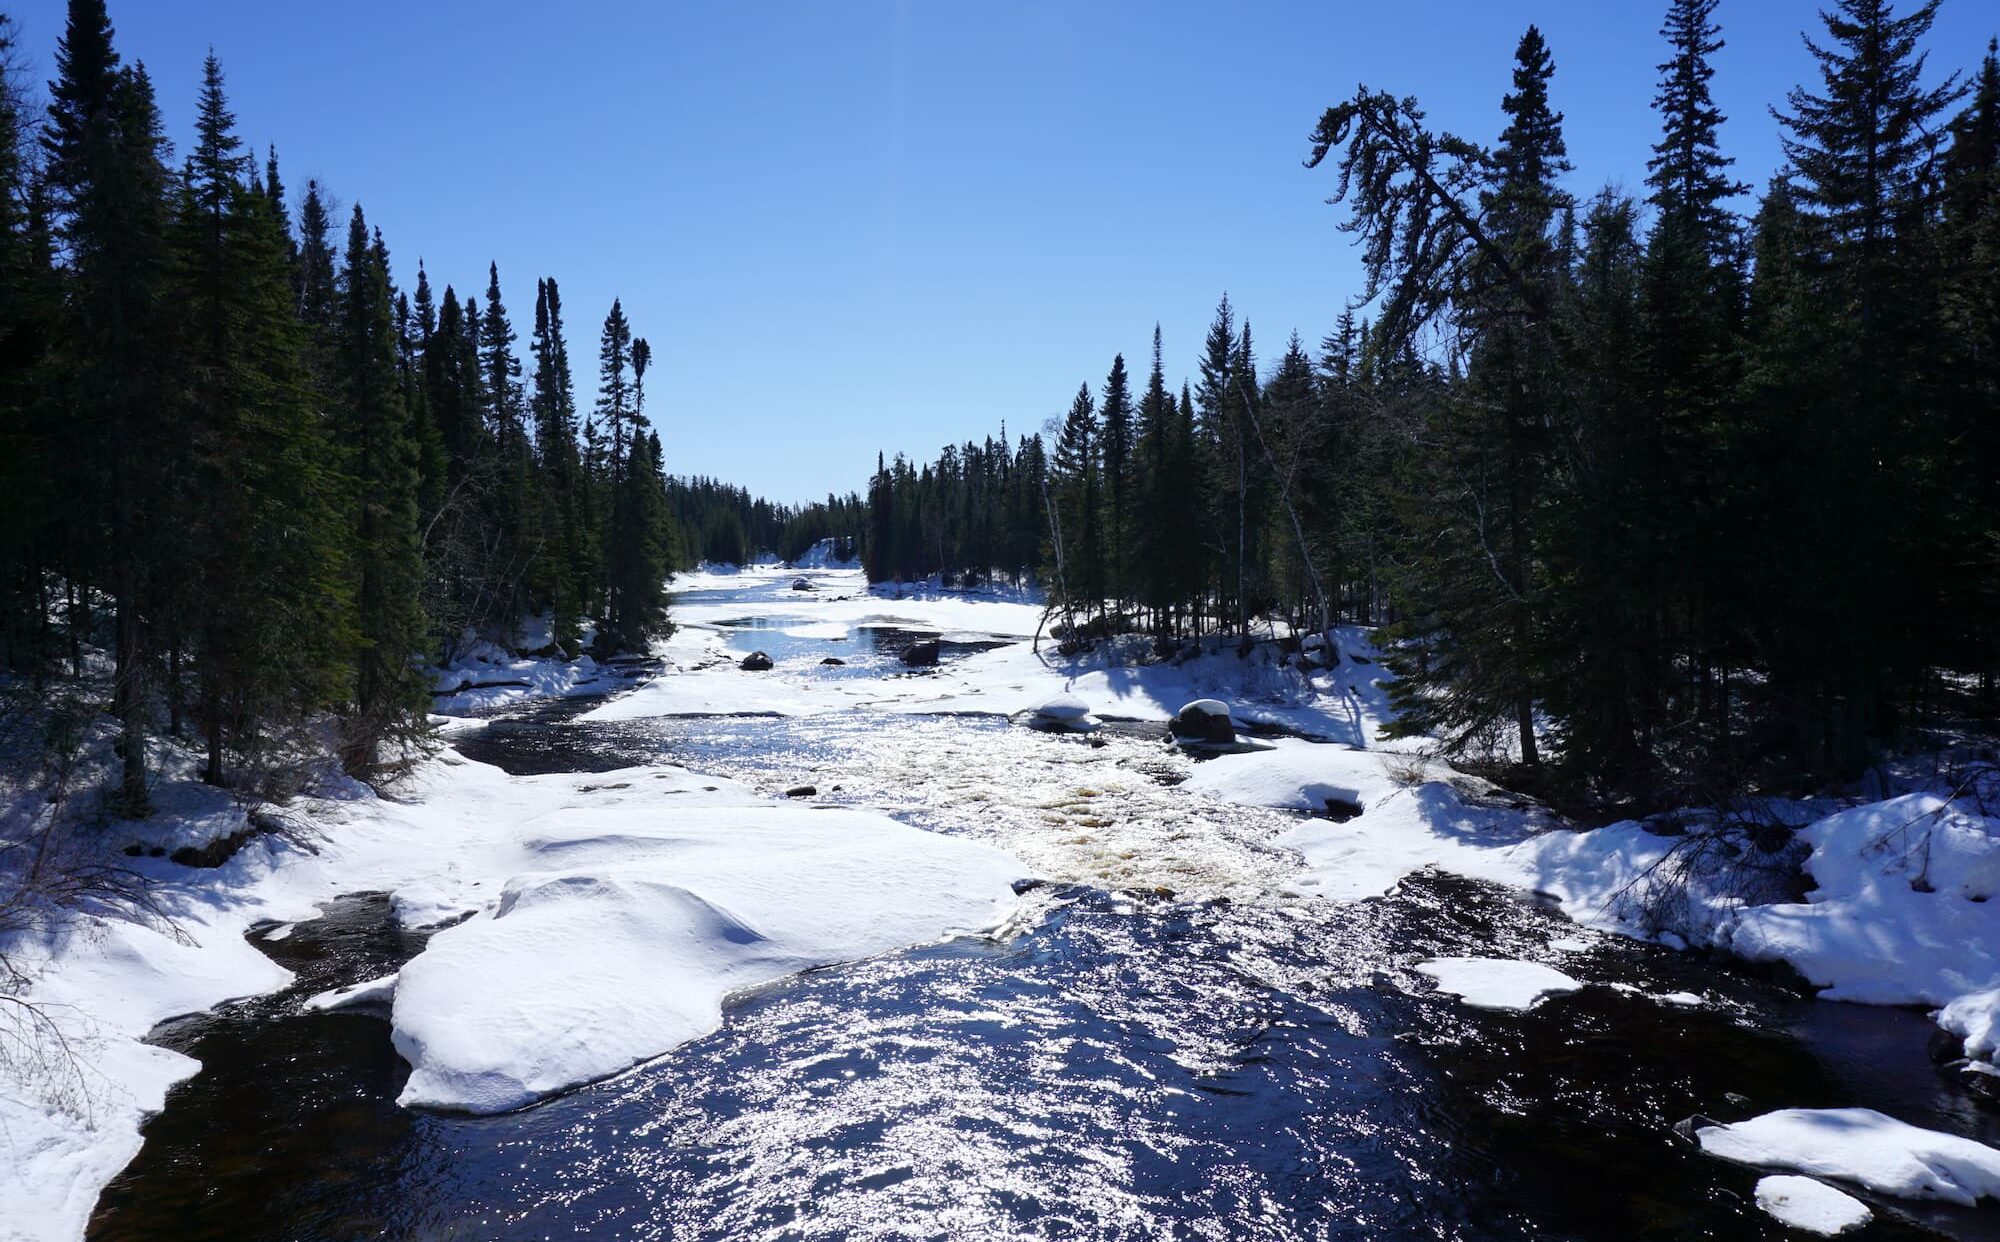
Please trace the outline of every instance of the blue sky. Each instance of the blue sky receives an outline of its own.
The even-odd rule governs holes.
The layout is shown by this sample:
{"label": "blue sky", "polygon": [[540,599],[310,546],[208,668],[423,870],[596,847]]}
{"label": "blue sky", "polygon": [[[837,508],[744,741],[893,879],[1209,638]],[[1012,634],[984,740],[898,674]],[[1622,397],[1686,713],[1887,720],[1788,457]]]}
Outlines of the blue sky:
{"label": "blue sky", "polygon": [[[687,5],[636,0],[278,3],[267,0],[110,0],[120,51],[149,65],[177,142],[186,142],[203,53],[216,48],[245,138],[277,144],[290,187],[315,176],[383,229],[405,284],[422,255],[435,281],[479,293],[492,259],[524,339],[537,275],[560,280],[584,404],[592,399],[597,330],[614,294],[655,350],[648,402],[674,472],[714,474],[782,501],[863,487],[878,448],[925,458],[947,441],[1034,429],[1065,408],[1080,381],[1100,385],[1115,351],[1142,372],[1156,319],[1165,331],[1170,380],[1187,373],[1218,296],[1227,290],[1271,361],[1292,328],[1316,342],[1359,286],[1358,264],[1330,206],[1332,173],[1301,168],[1312,124],[1359,82],[1419,97],[1439,126],[1491,141],[1516,39],[1532,20],[1551,41],[1578,193],[1612,182],[1637,191],[1656,124],[1651,111],[1663,0],[1407,0],[1403,3],[986,3],[813,0]],[[1731,119],[1723,138],[1745,179],[1760,183],[1780,159],[1771,105],[1812,70],[1798,33],[1816,22],[1810,1],[1724,0],[1716,95]],[[1947,0],[1933,35],[1932,75],[1975,63],[2000,14],[1977,0]],[[48,76],[65,9],[60,0],[0,0],[17,17],[36,78]]]}

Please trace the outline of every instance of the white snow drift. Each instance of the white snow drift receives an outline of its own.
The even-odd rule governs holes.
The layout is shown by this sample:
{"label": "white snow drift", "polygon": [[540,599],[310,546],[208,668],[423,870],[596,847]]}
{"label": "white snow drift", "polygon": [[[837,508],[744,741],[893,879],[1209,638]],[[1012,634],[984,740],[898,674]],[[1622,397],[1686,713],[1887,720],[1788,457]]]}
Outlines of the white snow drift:
{"label": "white snow drift", "polygon": [[1549,996],[1575,991],[1584,985],[1550,966],[1527,961],[1479,957],[1447,957],[1420,962],[1415,969],[1435,980],[1439,991],[1457,996],[1466,1004],[1478,1008],[1527,1011]]}
{"label": "white snow drift", "polygon": [[1969,1139],[1911,1126],[1869,1108],[1785,1109],[1735,1124],[1700,1127],[1695,1134],[1704,1152],[1735,1162],[1851,1182],[1881,1194],[1912,1199],[1934,1199],[1970,1206],[1983,1197],[2000,1197],[2000,1151]]}
{"label": "white snow drift", "polygon": [[1789,1227],[1824,1236],[1836,1236],[1864,1226],[1873,1219],[1873,1213],[1865,1204],[1841,1191],[1811,1178],[1788,1174],[1763,1177],[1755,1187],[1755,1200],[1760,1209]]}
{"label": "white snow drift", "polygon": [[862,958],[945,934],[990,930],[1013,908],[1020,864],[991,847],[940,836],[865,812],[771,805],[679,811],[644,807],[568,810],[532,825],[540,831],[524,844],[527,869],[509,877],[493,909],[439,933],[403,971],[394,994],[394,1039],[413,1071],[400,1102],[486,1113],[513,1109],[571,1085],[607,1076],[717,1028],[727,993],[814,966]]}

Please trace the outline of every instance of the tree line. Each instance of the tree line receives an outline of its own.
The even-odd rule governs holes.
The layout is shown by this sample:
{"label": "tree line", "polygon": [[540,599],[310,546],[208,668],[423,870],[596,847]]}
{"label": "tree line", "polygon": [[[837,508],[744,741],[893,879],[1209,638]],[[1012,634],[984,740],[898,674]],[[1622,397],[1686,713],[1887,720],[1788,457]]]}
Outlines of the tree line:
{"label": "tree line", "polygon": [[[525,370],[497,268],[489,266],[481,297],[436,290],[421,263],[411,291],[395,286],[386,242],[355,203],[342,230],[326,188],[309,182],[293,213],[273,150],[259,166],[238,135],[215,57],[205,64],[194,143],[177,168],[145,66],[120,57],[103,0],[72,0],[39,120],[17,71],[0,88],[0,667],[38,690],[51,678],[85,679],[105,651],[122,774],[116,810],[142,816],[156,731],[202,738],[209,782],[227,783],[231,766],[310,720],[336,720],[338,754],[349,773],[371,776],[425,725],[428,691],[420,666],[473,634],[513,641],[524,617],[547,617],[552,655],[637,650],[665,627],[663,581],[681,546],[658,437],[644,411],[651,352],[615,301],[601,326],[595,407],[578,412],[558,282],[537,280]],[[0,61],[14,65],[13,26],[0,17]]]}
{"label": "tree line", "polygon": [[1613,188],[1572,196],[1554,54],[1533,26],[1518,42],[1498,140],[1486,145],[1431,126],[1417,99],[1364,88],[1320,117],[1306,162],[1333,175],[1331,200],[1362,252],[1369,284],[1313,351],[1294,332],[1272,366],[1260,366],[1249,325],[1224,298],[1202,345],[1195,383],[1167,384],[1155,329],[1151,369],[1137,390],[1121,355],[1100,384],[1084,383],[1049,436],[948,448],[933,464],[883,463],[871,485],[867,563],[872,577],[1038,573],[1062,609],[1105,628],[1245,634],[1273,613],[1309,630],[1340,620],[1381,623],[1404,733],[1436,735],[1453,754],[1505,756],[1521,775],[1573,781],[1608,801],[1660,801],[1854,774],[1916,725],[1993,711],[2000,649],[2000,67],[1991,43],[1971,77],[1933,72],[1920,48],[1940,6],[1840,0],[1808,39],[1817,75],[1775,107],[1786,163],[1758,193],[1733,177],[1710,84],[1722,38],[1715,0],[1669,0],[1643,198]]}

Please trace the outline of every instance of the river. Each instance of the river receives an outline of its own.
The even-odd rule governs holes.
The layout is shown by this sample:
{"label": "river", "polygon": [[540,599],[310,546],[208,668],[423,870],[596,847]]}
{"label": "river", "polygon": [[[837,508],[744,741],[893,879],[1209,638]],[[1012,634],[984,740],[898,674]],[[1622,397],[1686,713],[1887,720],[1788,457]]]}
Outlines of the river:
{"label": "river", "polygon": [[[1411,877],[1386,899],[1337,904],[1289,888],[1297,860],[1272,843],[1289,813],[1208,803],[1177,787],[1188,763],[1147,726],[1066,737],[979,715],[662,717],[600,724],[578,718],[589,704],[559,701],[512,710],[454,742],[465,755],[517,772],[600,771],[664,759],[780,792],[810,781],[819,799],[877,807],[923,827],[999,844],[1051,882],[1027,895],[1021,931],[999,940],[960,939],[792,977],[732,998],[722,1029],[629,1072],[501,1117],[406,1111],[393,1102],[407,1074],[379,1014],[301,1012],[303,997],[395,969],[423,940],[393,926],[384,894],[353,894],[262,950],[299,975],[293,989],[164,1024],[153,1038],[203,1062],[146,1127],[143,1152],[103,1194],[89,1236],[102,1239],[599,1238],[921,1239],[1732,1238],[1785,1236],[1750,1200],[1757,1174],[1701,1155],[1672,1131],[1692,1113],[1734,1118],[1778,1107],[1860,1105],[2000,1144],[2000,1121],[1931,1066],[1922,1013],[1827,1004],[1768,972],[1579,929],[1522,893],[1429,871]],[[1591,986],[1523,1013],[1475,1010],[1433,990],[1414,964],[1455,953],[1554,960]],[[2000,1213],[1878,1201],[1868,1238],[2000,1238]],[[783,637],[758,622],[726,641],[794,657],[840,640]],[[901,640],[887,633],[860,654],[827,676],[886,676]],[[1668,1005],[1643,993],[1701,993],[1701,1006]]]}

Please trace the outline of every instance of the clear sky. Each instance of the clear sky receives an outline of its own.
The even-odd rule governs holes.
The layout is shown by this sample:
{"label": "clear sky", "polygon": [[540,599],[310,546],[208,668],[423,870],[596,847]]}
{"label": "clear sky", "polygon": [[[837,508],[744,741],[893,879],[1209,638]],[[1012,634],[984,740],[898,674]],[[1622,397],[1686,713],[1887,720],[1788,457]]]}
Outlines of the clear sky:
{"label": "clear sky", "polygon": [[[1358,264],[1330,206],[1332,173],[1301,168],[1317,116],[1360,83],[1419,97],[1437,125],[1490,142],[1518,34],[1535,21],[1551,41],[1578,193],[1612,182],[1637,191],[1657,124],[1650,110],[1664,0],[1404,0],[1400,3],[993,3],[796,0],[692,4],[626,0],[337,0],[110,0],[121,53],[148,63],[177,144],[188,141],[202,55],[214,46],[245,138],[276,145],[291,189],[315,177],[383,229],[406,287],[421,255],[435,282],[478,294],[494,259],[525,347],[537,275],[560,280],[583,404],[593,398],[597,331],[614,294],[655,350],[647,397],[673,472],[712,474],[788,502],[864,487],[878,448],[928,458],[946,441],[1039,428],[1086,380],[1099,387],[1115,351],[1142,374],[1155,320],[1164,327],[1171,382],[1191,370],[1202,331],[1223,291],[1249,318],[1267,364],[1293,328],[1316,342],[1359,286]],[[1723,140],[1745,179],[1761,183],[1780,158],[1770,105],[1812,71],[1798,33],[1816,22],[1812,0],[1724,0],[1716,95],[1730,118]],[[1932,75],[1974,64],[2000,18],[1991,0],[1947,0],[1932,38]],[[65,7],[61,0],[0,0],[17,18],[36,79],[48,77]]]}

